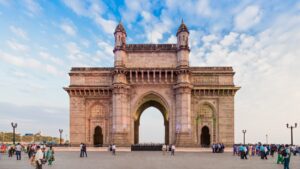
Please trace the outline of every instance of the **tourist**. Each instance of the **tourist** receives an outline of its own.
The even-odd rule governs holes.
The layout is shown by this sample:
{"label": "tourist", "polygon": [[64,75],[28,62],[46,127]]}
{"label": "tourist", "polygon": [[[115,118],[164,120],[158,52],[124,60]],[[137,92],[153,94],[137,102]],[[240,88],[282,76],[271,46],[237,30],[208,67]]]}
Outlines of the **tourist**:
{"label": "tourist", "polygon": [[29,160],[31,157],[31,145],[29,143],[26,148],[26,149],[28,156]]}
{"label": "tourist", "polygon": [[48,165],[52,165],[52,163],[55,159],[54,158],[54,151],[52,147],[53,146],[50,146],[46,154],[46,160],[48,161]]}
{"label": "tourist", "polygon": [[254,147],[250,144],[248,147],[248,153],[247,153],[249,156],[250,158],[252,154],[252,147]]}
{"label": "tourist", "polygon": [[240,148],[241,159],[247,159],[247,153],[248,149],[247,149],[246,145],[241,145]]}
{"label": "tourist", "polygon": [[270,154],[273,158],[274,156],[274,154],[277,148],[276,145],[272,144],[271,143],[270,150]]}
{"label": "tourist", "polygon": [[112,155],[116,155],[116,145],[114,144],[112,144]]}
{"label": "tourist", "polygon": [[268,160],[266,159],[269,159],[267,157],[269,153],[269,150],[267,145],[264,145],[264,159]]}
{"label": "tourist", "polygon": [[12,157],[13,155],[13,147],[14,146],[10,145],[8,147],[8,157]]}
{"label": "tourist", "polygon": [[163,154],[164,155],[165,155],[167,147],[166,148],[166,144],[163,144],[162,148]]}
{"label": "tourist", "polygon": [[86,144],[83,143],[82,147],[83,155],[84,158],[84,154],[86,158],[87,156],[87,149]]}
{"label": "tourist", "polygon": [[40,147],[40,146],[35,147],[37,148],[37,151],[35,155],[36,169],[42,169],[42,162],[44,158],[44,155]]}
{"label": "tourist", "polygon": [[80,157],[83,157],[83,143],[80,143]]}
{"label": "tourist", "polygon": [[216,144],[214,142],[212,145],[212,152],[215,153],[216,151]]}
{"label": "tourist", "polygon": [[256,146],[254,144],[252,147],[252,152],[251,156],[254,156],[256,153]]}
{"label": "tourist", "polygon": [[262,160],[265,159],[265,147],[262,145],[260,145],[260,155]]}
{"label": "tourist", "polygon": [[283,164],[284,162],[283,156],[282,156],[284,149],[284,145],[280,145],[278,149],[277,155],[278,153],[277,160],[277,164]]}
{"label": "tourist", "polygon": [[112,145],[110,143],[108,146],[108,151],[111,152],[112,150]]}
{"label": "tourist", "polygon": [[236,147],[237,147],[234,143],[232,147],[233,152],[233,156],[237,155]]}
{"label": "tourist", "polygon": [[289,169],[289,165],[290,161],[291,153],[288,145],[285,145],[285,149],[283,151],[282,155],[284,159],[284,169]]}
{"label": "tourist", "polygon": [[172,144],[171,149],[171,155],[173,155],[174,157],[175,153],[175,149],[176,149],[174,144]]}
{"label": "tourist", "polygon": [[16,146],[16,156],[17,160],[21,160],[21,155],[22,147],[19,142]]}

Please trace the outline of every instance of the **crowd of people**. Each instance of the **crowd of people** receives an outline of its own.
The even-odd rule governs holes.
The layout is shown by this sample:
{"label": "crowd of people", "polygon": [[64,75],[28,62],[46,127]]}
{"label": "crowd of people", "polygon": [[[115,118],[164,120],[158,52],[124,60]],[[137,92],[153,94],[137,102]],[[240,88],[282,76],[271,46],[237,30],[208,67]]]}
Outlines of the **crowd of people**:
{"label": "crowd of people", "polygon": [[47,163],[49,164],[47,165],[52,165],[53,161],[55,160],[54,155],[54,150],[52,147],[52,146],[47,147],[44,145],[33,144],[23,145],[19,143],[15,144],[17,145],[9,145],[3,144],[0,146],[1,152],[2,153],[6,153],[7,151],[9,159],[10,158],[13,158],[15,154],[16,158],[16,160],[21,160],[22,154],[24,153],[28,155],[28,158],[31,164],[37,168],[35,169],[42,169],[42,166]]}
{"label": "crowd of people", "polygon": [[[277,161],[276,159],[277,164],[283,164],[284,169],[288,169],[290,161],[291,154],[295,155],[300,152],[300,148],[295,146],[283,145],[267,144],[263,144],[260,143],[256,144],[234,144],[232,150],[234,156],[238,156],[242,159],[247,159],[250,157],[259,156],[263,160],[268,160],[268,156],[274,157],[275,154],[277,154]],[[30,161],[32,165],[36,166],[36,169],[42,169],[43,164],[49,163],[47,164],[52,166],[53,161],[55,161],[54,155],[54,151],[51,145],[47,147],[43,145],[34,144],[22,145],[19,142],[15,145],[8,145],[4,144],[0,145],[1,154],[7,152],[10,159],[15,155],[17,160],[21,160],[22,152],[27,154]],[[170,151],[170,155],[175,155],[175,149],[176,149],[174,144],[169,145],[161,144],[161,150],[164,155]],[[223,153],[225,148],[224,144],[220,143],[215,143],[211,145],[212,153]],[[87,145],[81,142],[80,147],[80,157],[87,157]],[[112,152],[112,155],[116,155],[117,147],[115,144],[110,144],[108,147],[108,151]]]}
{"label": "crowd of people", "polygon": [[259,156],[260,156],[260,159],[264,160],[268,160],[268,156],[270,155],[270,156],[274,157],[274,155],[277,151],[277,161],[276,159],[277,164],[282,164],[284,165],[284,169],[288,169],[289,168],[290,158],[293,151],[295,156],[297,152],[295,146],[283,145],[267,144],[263,144],[259,143],[257,144],[248,144],[250,145],[237,144],[233,145],[233,155],[237,155],[238,156],[242,159],[248,159],[248,157]]}
{"label": "crowd of people", "polygon": [[222,143],[213,143],[212,146],[212,152],[215,153],[223,153],[225,148],[224,144]]}

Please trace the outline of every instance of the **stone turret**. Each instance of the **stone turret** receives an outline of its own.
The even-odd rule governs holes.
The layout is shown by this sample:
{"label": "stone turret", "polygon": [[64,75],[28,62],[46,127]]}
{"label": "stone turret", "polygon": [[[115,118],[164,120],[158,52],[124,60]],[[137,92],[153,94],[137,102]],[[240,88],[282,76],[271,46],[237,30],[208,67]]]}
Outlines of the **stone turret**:
{"label": "stone turret", "polygon": [[189,52],[190,52],[188,40],[189,38],[189,31],[187,27],[182,20],[181,24],[178,29],[177,32],[176,37],[177,35],[177,67],[185,67],[189,66]]}
{"label": "stone turret", "polygon": [[114,33],[115,41],[115,46],[113,52],[114,50],[114,63],[115,67],[123,67],[125,66],[126,58],[126,35],[127,37],[126,31],[124,27],[121,22],[117,25],[117,26]]}

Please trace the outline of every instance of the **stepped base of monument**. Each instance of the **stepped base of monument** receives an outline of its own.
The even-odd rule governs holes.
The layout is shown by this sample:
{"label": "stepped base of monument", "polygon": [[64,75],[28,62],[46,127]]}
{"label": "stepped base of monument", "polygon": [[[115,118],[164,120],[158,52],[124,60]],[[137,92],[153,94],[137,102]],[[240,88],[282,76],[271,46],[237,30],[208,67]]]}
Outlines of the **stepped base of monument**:
{"label": "stepped base of monument", "polygon": [[131,145],[131,151],[162,151],[162,144],[133,144],[135,145]]}

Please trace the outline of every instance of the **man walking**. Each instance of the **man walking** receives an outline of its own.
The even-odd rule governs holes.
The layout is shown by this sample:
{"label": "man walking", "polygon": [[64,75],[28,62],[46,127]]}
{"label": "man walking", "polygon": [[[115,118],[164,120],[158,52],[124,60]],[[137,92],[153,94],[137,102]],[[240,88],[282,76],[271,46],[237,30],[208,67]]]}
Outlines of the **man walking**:
{"label": "man walking", "polygon": [[284,159],[284,169],[289,169],[289,166],[291,153],[288,145],[285,145],[285,149],[283,151],[282,155]]}
{"label": "man walking", "polygon": [[19,142],[16,147],[16,156],[17,160],[21,160],[21,155],[22,147]]}
{"label": "man walking", "polygon": [[40,146],[35,147],[37,148],[37,151],[35,155],[36,167],[36,169],[42,169],[42,161],[44,157],[44,154],[40,148]]}

